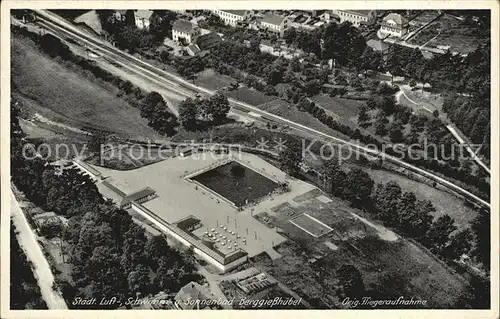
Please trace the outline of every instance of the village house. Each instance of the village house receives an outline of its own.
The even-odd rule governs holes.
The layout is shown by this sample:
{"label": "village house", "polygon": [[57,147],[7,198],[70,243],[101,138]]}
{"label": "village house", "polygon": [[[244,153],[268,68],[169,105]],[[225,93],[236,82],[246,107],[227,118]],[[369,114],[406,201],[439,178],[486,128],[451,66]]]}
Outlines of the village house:
{"label": "village house", "polygon": [[148,29],[151,24],[161,19],[160,17],[151,10],[135,10],[134,13],[135,25],[140,29]]}
{"label": "village house", "polygon": [[408,30],[408,24],[405,18],[399,14],[395,13],[391,13],[385,17],[384,17],[381,25],[380,32],[382,35],[393,36],[400,38],[407,34]]}
{"label": "village house", "polygon": [[172,30],[172,39],[175,41],[185,41],[186,44],[192,44],[195,38],[201,34],[200,28],[198,26],[194,25],[190,22],[185,20],[178,20],[174,22]]}
{"label": "village house", "polygon": [[337,15],[340,19],[340,23],[347,21],[351,22],[355,27],[359,27],[362,24],[369,24],[373,23],[376,19],[376,10],[333,10],[333,13]]}
{"label": "village house", "polygon": [[282,16],[271,14],[266,14],[262,19],[260,25],[261,28],[273,32],[278,33],[280,37],[283,37],[284,33],[284,32],[288,27],[289,22],[287,18]]}
{"label": "village house", "polygon": [[115,20],[120,21],[125,21],[126,19],[126,14],[128,10],[115,10],[114,12],[114,16]]}
{"label": "village house", "polygon": [[252,11],[250,10],[226,10],[214,9],[213,12],[215,14],[224,22],[224,24],[234,27],[236,27],[238,23],[243,21],[252,16]]}

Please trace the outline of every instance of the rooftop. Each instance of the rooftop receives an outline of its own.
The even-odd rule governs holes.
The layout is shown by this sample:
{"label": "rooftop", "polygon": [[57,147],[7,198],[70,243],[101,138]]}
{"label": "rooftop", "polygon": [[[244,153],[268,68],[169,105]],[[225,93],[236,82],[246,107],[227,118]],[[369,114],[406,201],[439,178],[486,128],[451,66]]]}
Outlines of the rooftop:
{"label": "rooftop", "polygon": [[348,12],[350,13],[366,16],[370,15],[368,14],[373,10],[338,10],[341,11]]}
{"label": "rooftop", "polygon": [[240,16],[244,16],[247,11],[248,10],[230,10],[220,9],[218,10],[222,11],[232,14]]}
{"label": "rooftop", "polygon": [[152,188],[148,187],[146,187],[141,189],[126,196],[125,197],[121,202],[121,204],[122,206],[131,202],[137,200],[141,199],[147,196],[153,195],[156,193],[155,192]]}
{"label": "rooftop", "polygon": [[268,14],[263,17],[262,22],[275,25],[280,25],[286,18],[283,16],[276,15],[272,14]]}
{"label": "rooftop", "polygon": [[184,33],[188,33],[192,31],[195,27],[191,22],[184,20],[176,20],[173,25],[173,30],[176,30]]}
{"label": "rooftop", "polygon": [[406,19],[399,14],[395,13],[391,13],[389,14],[383,18],[384,23],[385,22],[394,21],[396,24],[401,25],[405,24],[407,23]]}
{"label": "rooftop", "polygon": [[134,12],[135,17],[137,17],[143,19],[148,19],[153,15],[154,11],[150,10],[138,10]]}

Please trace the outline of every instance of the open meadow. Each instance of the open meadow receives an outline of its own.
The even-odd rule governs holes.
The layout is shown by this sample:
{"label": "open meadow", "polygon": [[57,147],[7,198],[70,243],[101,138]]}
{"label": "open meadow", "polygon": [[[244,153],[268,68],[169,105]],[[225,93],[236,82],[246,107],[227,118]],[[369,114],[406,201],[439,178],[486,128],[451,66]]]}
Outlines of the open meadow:
{"label": "open meadow", "polygon": [[33,116],[39,114],[53,121],[62,123],[80,129],[94,129],[121,133],[131,136],[155,137],[157,134],[148,125],[146,119],[142,119],[138,110],[116,96],[116,92],[105,88],[66,68],[63,64],[39,52],[34,43],[29,40],[13,36],[12,41],[12,69],[13,95],[20,100],[26,108],[24,111]]}

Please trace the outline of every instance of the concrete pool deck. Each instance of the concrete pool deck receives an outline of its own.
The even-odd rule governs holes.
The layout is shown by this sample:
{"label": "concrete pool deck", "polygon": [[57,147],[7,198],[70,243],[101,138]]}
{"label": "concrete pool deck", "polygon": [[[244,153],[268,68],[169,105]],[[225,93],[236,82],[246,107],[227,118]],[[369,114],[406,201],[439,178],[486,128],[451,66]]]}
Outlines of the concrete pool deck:
{"label": "concrete pool deck", "polygon": [[[217,230],[219,239],[215,247],[225,253],[238,248],[244,249],[252,257],[286,241],[286,238],[277,233],[275,229],[271,229],[251,216],[263,211],[267,211],[272,207],[290,201],[295,197],[303,194],[315,188],[314,186],[299,180],[287,179],[286,174],[256,155],[245,153],[230,153],[215,156],[195,154],[183,158],[175,157],[136,169],[128,171],[119,171],[95,166],[91,166],[100,172],[107,182],[115,186],[125,193],[129,193],[145,187],[150,187],[156,191],[157,197],[142,204],[169,224],[173,224],[190,215],[196,216],[204,226],[193,231],[196,236],[201,237],[208,231]],[[240,163],[248,166],[264,175],[280,181],[288,181],[291,191],[283,194],[277,194],[271,197],[265,197],[257,204],[240,211],[226,201],[221,200],[213,193],[197,187],[185,177],[206,167],[225,162],[232,158],[236,158]],[[225,226],[226,230],[220,227],[221,223]],[[220,235],[226,236],[225,241]],[[226,239],[231,239],[230,244]]]}

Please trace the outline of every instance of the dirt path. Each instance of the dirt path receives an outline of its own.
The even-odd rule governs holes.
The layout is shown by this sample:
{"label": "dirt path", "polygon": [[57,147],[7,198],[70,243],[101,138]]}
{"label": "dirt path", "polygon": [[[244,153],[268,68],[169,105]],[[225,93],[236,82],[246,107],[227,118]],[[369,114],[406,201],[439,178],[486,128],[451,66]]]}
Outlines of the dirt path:
{"label": "dirt path", "polygon": [[45,300],[49,309],[68,309],[66,303],[59,293],[53,290],[52,287],[54,280],[54,276],[38,242],[35,234],[30,227],[26,218],[19,204],[13,194],[11,192],[11,211],[12,221],[15,227],[18,232],[17,237],[20,245],[25,252],[28,260],[32,261],[34,275],[38,282],[43,299]]}
{"label": "dirt path", "polygon": [[351,213],[354,217],[358,219],[367,225],[371,227],[377,231],[380,238],[386,241],[394,241],[398,240],[398,236],[395,233],[384,227],[373,223],[364,218],[353,213]]}

